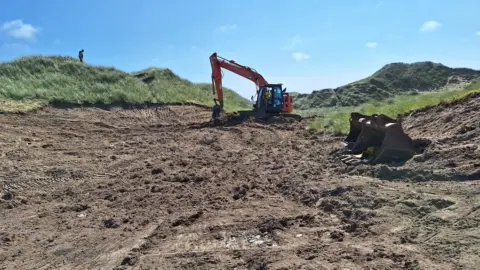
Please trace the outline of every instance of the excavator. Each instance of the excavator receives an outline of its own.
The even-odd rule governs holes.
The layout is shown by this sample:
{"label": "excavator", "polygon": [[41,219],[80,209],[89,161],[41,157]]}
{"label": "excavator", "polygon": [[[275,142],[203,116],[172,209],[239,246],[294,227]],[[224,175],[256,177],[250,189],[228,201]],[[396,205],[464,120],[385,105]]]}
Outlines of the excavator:
{"label": "excavator", "polygon": [[[353,111],[350,116],[350,131],[345,140],[345,147],[337,153],[342,161],[348,164],[357,164],[362,163],[373,164],[394,161],[405,161],[413,157],[417,151],[414,142],[403,130],[401,123],[383,114],[364,115]],[[291,113],[293,109],[293,97],[286,92],[286,88],[282,90],[282,84],[269,84],[262,75],[252,68],[241,65],[232,60],[228,60],[213,53],[210,57],[212,69],[212,87],[215,104],[212,109],[212,119],[219,119],[223,109],[224,103],[222,87],[222,68],[226,69],[252,81],[256,86],[256,93],[257,99],[253,106],[253,110],[239,112],[234,118],[241,121],[253,117],[257,120],[267,121],[272,116],[278,116],[291,117],[297,120],[302,120],[301,116]]]}
{"label": "excavator", "polygon": [[253,82],[256,87],[256,94],[252,98],[252,102],[255,96],[258,98],[254,101],[253,110],[241,111],[236,112],[235,119],[242,121],[254,117],[255,120],[266,121],[273,116],[279,116],[292,118],[299,121],[301,117],[300,115],[292,114],[293,108],[293,97],[286,92],[286,88],[282,89],[282,84],[269,84],[262,75],[252,68],[239,64],[232,60],[228,60],[219,56],[215,52],[210,56],[210,60],[212,69],[212,93],[215,104],[212,109],[212,119],[216,120],[221,118],[221,113],[223,112],[224,102],[222,83],[222,68],[228,70]]}

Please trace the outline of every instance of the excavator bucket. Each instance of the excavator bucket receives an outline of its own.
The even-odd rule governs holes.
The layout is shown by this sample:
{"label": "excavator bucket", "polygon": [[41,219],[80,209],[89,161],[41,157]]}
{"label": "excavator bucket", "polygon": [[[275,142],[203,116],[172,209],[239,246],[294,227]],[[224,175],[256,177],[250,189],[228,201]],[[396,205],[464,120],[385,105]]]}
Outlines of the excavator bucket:
{"label": "excavator bucket", "polygon": [[408,135],[404,133],[403,129],[400,123],[393,119],[385,115],[379,115],[375,114],[370,116],[352,112],[350,120],[350,131],[345,140],[350,151],[353,155],[362,154],[369,157],[369,163],[378,163],[390,161],[402,161],[410,159],[415,153],[415,148],[412,140]]}
{"label": "excavator bucket", "polygon": [[350,144],[355,143],[362,130],[362,122],[367,119],[370,120],[377,115],[370,116],[361,114],[356,112],[352,112],[349,120],[350,124],[350,130],[345,140],[346,143]]}

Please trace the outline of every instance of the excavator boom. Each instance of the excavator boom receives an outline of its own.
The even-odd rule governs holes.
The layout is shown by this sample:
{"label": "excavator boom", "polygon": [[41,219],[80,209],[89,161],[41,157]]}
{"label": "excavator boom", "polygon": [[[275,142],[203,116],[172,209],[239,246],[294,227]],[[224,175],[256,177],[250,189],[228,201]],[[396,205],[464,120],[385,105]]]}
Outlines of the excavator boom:
{"label": "excavator boom", "polygon": [[217,53],[213,53],[210,57],[210,61],[212,66],[212,89],[214,98],[218,101],[223,109],[223,96],[222,77],[221,68],[228,70],[254,82],[257,88],[256,94],[257,94],[261,86],[268,84],[264,77],[253,69],[249,67],[241,65],[232,60],[228,60],[224,58],[217,55]]}

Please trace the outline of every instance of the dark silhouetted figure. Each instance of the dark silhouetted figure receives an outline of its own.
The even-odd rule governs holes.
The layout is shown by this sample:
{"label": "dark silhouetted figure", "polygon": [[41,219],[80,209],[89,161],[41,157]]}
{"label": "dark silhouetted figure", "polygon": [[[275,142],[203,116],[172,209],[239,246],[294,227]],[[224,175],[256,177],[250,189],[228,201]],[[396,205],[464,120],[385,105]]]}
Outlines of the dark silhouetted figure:
{"label": "dark silhouetted figure", "polygon": [[78,56],[80,60],[80,62],[83,62],[83,55],[84,49],[81,49],[79,52]]}

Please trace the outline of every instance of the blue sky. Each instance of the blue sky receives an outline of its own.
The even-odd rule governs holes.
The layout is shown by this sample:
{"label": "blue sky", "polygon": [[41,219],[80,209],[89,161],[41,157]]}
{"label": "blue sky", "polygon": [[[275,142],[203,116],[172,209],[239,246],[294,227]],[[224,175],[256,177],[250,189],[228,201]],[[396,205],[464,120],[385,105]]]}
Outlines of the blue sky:
{"label": "blue sky", "polygon": [[[195,82],[210,82],[211,70],[208,56],[215,51],[221,56],[255,68],[271,83],[284,83],[288,90],[306,93],[327,87],[336,87],[367,76],[389,62],[433,61],[456,67],[480,68],[480,0],[390,0],[339,0],[335,1],[307,0],[244,0],[240,1],[196,0],[139,0],[135,1],[117,0],[87,0],[77,1],[55,0],[0,0],[0,61],[7,61],[20,56],[35,54],[51,55],[56,54],[76,56],[80,48],[85,49],[85,61],[90,64],[113,66],[126,71],[136,71],[150,66],[167,67],[182,77]],[[244,96],[249,97],[255,92],[253,83],[224,70],[224,86],[232,88]]]}

